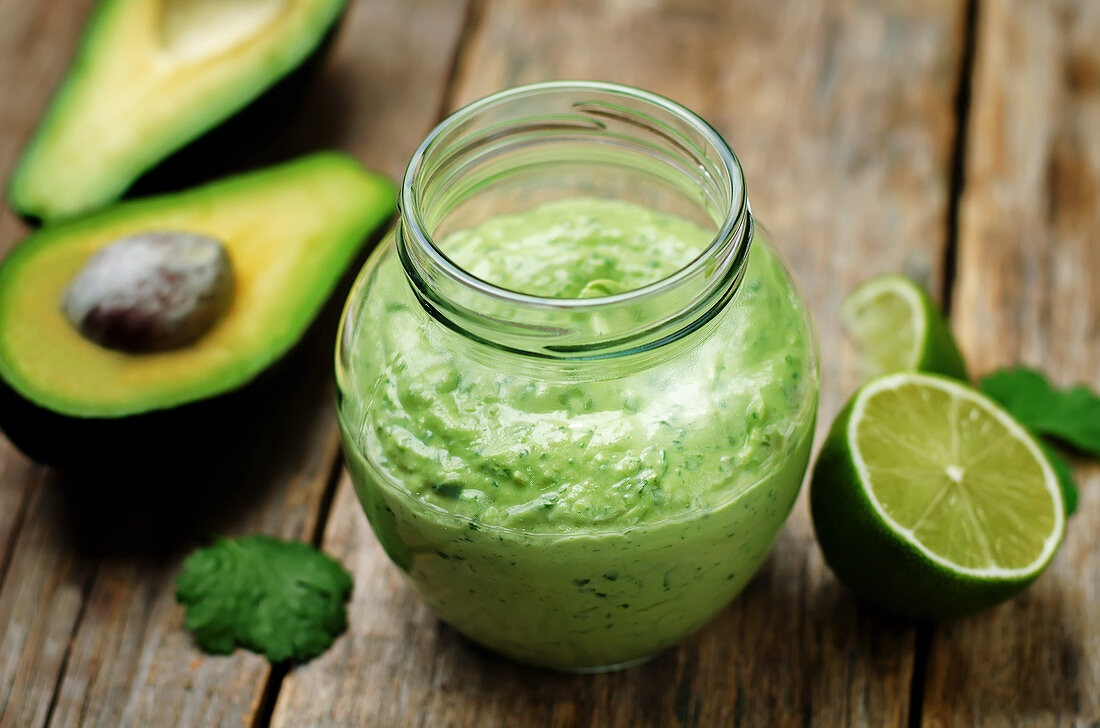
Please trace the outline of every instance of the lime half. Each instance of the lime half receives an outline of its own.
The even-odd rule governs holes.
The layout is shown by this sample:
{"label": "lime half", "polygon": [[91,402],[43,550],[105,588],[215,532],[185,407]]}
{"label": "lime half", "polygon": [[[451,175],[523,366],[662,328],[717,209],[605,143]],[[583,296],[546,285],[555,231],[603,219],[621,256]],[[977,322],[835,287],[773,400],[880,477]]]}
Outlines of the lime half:
{"label": "lime half", "polygon": [[907,277],[897,274],[886,274],[869,279],[852,291],[841,305],[840,316],[845,329],[859,349],[862,369],[867,377],[890,372],[912,370],[933,372],[964,380],[968,379],[965,363],[941,311],[924,290]]}
{"label": "lime half", "polygon": [[967,385],[945,377],[905,372],[874,378],[858,391],[835,421],[815,468],[811,488],[811,507],[815,531],[827,562],[841,580],[864,598],[894,612],[914,617],[943,617],[975,612],[1015,595],[1040,574],[1054,554],[1064,534],[1064,507],[1057,478],[1032,436],[997,404]]}

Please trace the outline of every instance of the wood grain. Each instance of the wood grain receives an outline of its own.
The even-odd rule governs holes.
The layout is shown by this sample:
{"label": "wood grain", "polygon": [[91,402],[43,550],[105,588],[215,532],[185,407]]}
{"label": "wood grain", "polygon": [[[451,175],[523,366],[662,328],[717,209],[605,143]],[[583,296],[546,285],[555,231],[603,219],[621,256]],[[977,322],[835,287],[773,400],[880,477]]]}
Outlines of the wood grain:
{"label": "wood grain", "polygon": [[4,583],[15,545],[15,538],[25,517],[33,489],[46,477],[47,469],[36,465],[29,460],[21,456],[9,442],[0,437],[0,590]]}
{"label": "wood grain", "polygon": [[[42,725],[49,711],[73,629],[79,617],[92,567],[65,546],[65,534],[56,527],[60,496],[55,474],[28,461],[5,440],[0,445],[0,626],[0,727]],[[64,71],[92,0],[45,3],[0,0],[0,165],[5,180],[51,89]],[[26,228],[6,206],[0,206],[0,254],[6,253],[26,232]],[[33,38],[50,38],[51,43],[32,43]]]}
{"label": "wood grain", "polygon": [[[322,496],[336,460],[337,442],[331,392],[331,342],[340,301],[335,300],[284,376],[290,395],[260,412],[242,416],[242,440],[226,445],[222,457],[200,457],[197,466],[175,474],[151,474],[147,488],[177,491],[178,495],[145,500],[141,483],[108,483],[97,477],[90,487],[107,489],[110,506],[99,510],[122,514],[118,522],[95,526],[123,532],[122,539],[105,539],[95,531],[77,548],[94,548],[98,569],[84,603],[79,593],[58,605],[70,610],[55,620],[62,654],[75,628],[64,674],[58,683],[58,661],[49,662],[53,675],[36,675],[35,714],[12,725],[43,725],[52,698],[49,726],[240,726],[255,720],[272,670],[263,658],[241,650],[228,657],[207,657],[197,650],[182,627],[182,611],[174,602],[174,583],[183,544],[192,542],[201,527],[220,534],[260,530],[286,537],[309,539],[325,505]],[[451,54],[463,13],[462,4],[421,3],[398,7],[361,3],[353,6],[334,59],[302,107],[301,115],[275,138],[274,151],[245,150],[240,165],[261,164],[319,147],[342,147],[355,152],[377,168],[396,175],[438,113]],[[203,525],[186,524],[161,558],[147,558],[163,551],[163,511],[181,507]],[[29,587],[56,579],[60,567],[47,563],[19,579]],[[65,523],[31,512],[32,526],[52,532],[65,531]],[[94,506],[79,496],[82,487],[67,488],[70,512]],[[74,558],[66,547],[52,544],[42,549],[56,558]],[[424,60],[398,63],[394,59],[419,52]],[[17,603],[29,616],[37,603],[23,599]],[[43,654],[25,649],[41,661]]]}
{"label": "wood grain", "polygon": [[[338,485],[323,544],[356,573],[349,632],[328,653],[279,680],[255,654],[205,657],[191,645],[171,594],[181,552],[205,534],[258,530],[309,539],[320,522],[336,447],[329,388],[331,332],[320,328],[293,367],[295,394],[241,420],[242,440],[226,450],[236,457],[200,458],[177,472],[80,480],[34,465],[0,441],[0,726],[262,726],[266,691],[277,691],[274,726],[905,725],[914,670],[914,630],[857,606],[824,568],[801,500],[772,556],[742,597],[703,632],[648,665],[624,673],[580,678],[524,669],[473,647],[432,617],[401,580],[371,534],[345,474]],[[396,178],[439,112],[509,85],[553,78],[603,78],[648,87],[697,109],[728,137],[745,166],[754,208],[790,259],[816,312],[823,353],[822,428],[857,382],[851,353],[838,337],[837,303],[856,282],[877,272],[902,269],[936,292],[944,286],[956,86],[961,68],[965,0],[728,3],[720,0],[473,0],[411,0],[354,2],[331,62],[301,109],[264,149],[240,149],[239,167],[268,163],[319,147],[343,147]],[[952,321],[977,372],[1020,359],[1049,371],[1060,383],[1100,382],[1100,252],[1093,239],[1100,226],[1100,6],[1087,0],[981,0]],[[1100,468],[1080,466],[1081,508],[1051,569],[1023,596],[991,612],[934,628],[919,715],[928,726],[1093,725],[1100,721]],[[68,58],[91,1],[0,0],[0,168],[9,170]],[[0,252],[13,245],[26,230],[6,208],[0,211]]]}
{"label": "wood grain", "polygon": [[[252,720],[270,671],[264,659],[242,652],[227,658],[205,658],[191,644],[172,596],[179,550],[158,560],[115,554],[80,555],[90,545],[101,546],[92,526],[91,543],[73,544],[66,537],[73,514],[88,505],[78,491],[25,460],[5,442],[0,452],[0,585],[7,584],[0,595],[0,726],[81,725],[240,725]],[[190,474],[203,480],[204,503],[223,515],[218,531],[262,530],[290,537],[310,537],[337,449],[329,386],[331,327],[314,338],[316,361],[296,363],[295,373],[305,372],[298,396],[268,416],[269,424],[244,421],[258,430],[242,450],[253,460],[215,474],[198,466]],[[321,117],[292,125],[276,141],[282,158],[315,147],[342,146],[362,152],[368,163],[395,175],[437,113],[443,91],[441,78],[415,95],[397,92],[420,81],[416,63],[397,64],[400,49],[391,43],[362,44],[364,36],[392,31],[386,21],[404,22],[399,38],[409,38],[409,18],[390,18],[359,5],[351,18],[335,63],[302,110]],[[0,108],[0,163],[8,170],[68,59],[88,2],[81,6],[8,2],[0,4],[0,85],[6,102]],[[135,499],[135,490],[97,481],[92,487],[107,488],[109,504],[132,516],[144,505],[151,512],[100,526],[154,536],[155,505],[173,507],[171,499]],[[0,247],[9,248],[26,230],[7,209],[0,220]],[[180,488],[179,499],[190,499],[193,487],[184,477],[151,478],[150,488]],[[447,39],[428,36],[424,42],[443,41],[434,51],[449,63]],[[425,121],[402,134],[398,125],[417,115]],[[146,550],[140,538],[124,537],[128,551]],[[457,6],[455,29],[463,8]]]}
{"label": "wood grain", "polygon": [[66,657],[69,641],[82,609],[85,589],[94,568],[85,559],[58,544],[66,540],[58,528],[59,494],[56,482],[32,482],[25,520],[17,536],[0,598],[0,624],[4,625],[0,650],[0,728],[19,728],[44,724]]}
{"label": "wood grain", "polygon": [[[822,421],[827,423],[855,382],[850,356],[839,341],[835,310],[844,293],[863,278],[879,271],[903,269],[937,290],[942,282],[955,93],[962,53],[964,10],[961,2],[862,2],[734,4],[722,2],[553,2],[504,0],[482,5],[461,57],[451,101],[458,104],[510,85],[553,78],[601,78],[639,85],[678,99],[713,121],[730,140],[746,168],[754,209],[772,229],[808,292],[821,329],[824,375]],[[742,597],[703,632],[651,663],[622,674],[576,678],[521,668],[472,647],[428,614],[383,557],[345,479],[340,487],[323,543],[352,567],[357,578],[348,634],[327,655],[290,673],[277,700],[273,726],[499,726],[522,725],[905,725],[908,716],[914,633],[910,625],[893,623],[858,607],[827,572],[814,545],[804,501],[800,502],[770,560]]]}
{"label": "wood grain", "polygon": [[[1090,0],[1047,2],[989,0],[981,5],[958,253],[957,285],[953,319],[961,344],[978,372],[1021,361],[1044,370],[1064,386],[1081,380],[1100,389],[1100,258],[1097,235],[1100,225],[1100,6]],[[991,612],[937,627],[931,647],[923,721],[927,726],[1094,725],[1100,722],[1100,467],[1077,467],[1081,495],[1079,511],[1068,523],[1066,540],[1048,571],[1021,596]]]}
{"label": "wood grain", "polygon": [[[227,657],[206,657],[192,643],[182,624],[182,609],[174,602],[174,579],[182,557],[178,547],[163,559],[150,559],[147,554],[156,551],[140,539],[124,553],[103,555],[73,640],[67,668],[59,687],[50,726],[98,726],[111,727],[248,725],[260,702],[271,667],[263,657],[242,650]],[[337,448],[326,370],[319,367],[303,372],[297,393],[264,414],[268,424],[243,416],[242,425],[256,439],[234,444],[225,461],[203,459],[203,468],[184,479],[156,478],[150,487],[175,490],[177,500],[195,496],[188,488],[204,488],[193,480],[207,477],[219,497],[205,501],[208,508],[225,514],[211,530],[227,534],[261,531],[289,538],[310,540]],[[150,519],[171,519],[165,512],[172,504],[160,498],[147,505],[128,489],[121,507],[147,512]]]}

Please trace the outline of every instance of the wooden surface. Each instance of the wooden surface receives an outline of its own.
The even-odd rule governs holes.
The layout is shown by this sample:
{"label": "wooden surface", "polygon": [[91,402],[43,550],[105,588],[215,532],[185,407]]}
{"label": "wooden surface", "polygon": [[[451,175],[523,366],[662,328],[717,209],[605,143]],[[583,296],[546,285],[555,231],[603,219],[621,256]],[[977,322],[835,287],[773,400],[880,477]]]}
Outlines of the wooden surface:
{"label": "wooden surface", "polygon": [[[965,193],[962,197],[953,319],[962,345],[979,371],[1021,360],[1049,372],[1063,385],[1084,381],[1100,385],[1100,87],[1100,4],[1087,0],[1032,3],[1015,0],[991,0],[981,5],[966,163]],[[1100,720],[1100,466],[1077,467],[1081,498],[1078,512],[1068,523],[1066,540],[1048,572],[1018,598],[986,614],[936,627],[930,648],[923,718],[928,726],[1015,725],[1096,725]]]}
{"label": "wooden surface", "polygon": [[[766,565],[737,602],[701,633],[646,666],[610,676],[568,677],[518,667],[472,647],[430,616],[384,557],[339,466],[329,377],[332,310],[297,363],[296,394],[244,420],[234,459],[97,490],[31,463],[0,441],[0,726],[414,726],[1093,725],[1100,711],[1100,469],[1080,467],[1081,505],[1052,569],[1020,598],[978,617],[930,626],[892,620],[858,605],[827,571],[813,540],[803,496]],[[745,1],[356,0],[323,77],[269,150],[241,150],[242,165],[324,146],[342,147],[397,178],[416,143],[446,110],[508,85],[552,78],[596,78],[636,84],[673,97],[702,113],[730,140],[745,166],[754,208],[785,251],[814,307],[823,353],[822,430],[857,383],[850,352],[840,339],[836,306],[853,284],[874,273],[902,269],[947,300],[963,347],[978,372],[1019,359],[1041,366],[1060,381],[1100,383],[1100,248],[1100,6],[1088,0],[934,0]],[[187,639],[171,584],[181,557],[204,533],[263,531],[320,542],[356,574],[348,631],[323,657],[287,673],[248,653],[206,658]],[[9,169],[65,63],[90,1],[0,0],[0,173]],[[15,244],[25,229],[6,211],[0,214],[0,250]],[[157,534],[162,514],[194,500],[184,527]]]}

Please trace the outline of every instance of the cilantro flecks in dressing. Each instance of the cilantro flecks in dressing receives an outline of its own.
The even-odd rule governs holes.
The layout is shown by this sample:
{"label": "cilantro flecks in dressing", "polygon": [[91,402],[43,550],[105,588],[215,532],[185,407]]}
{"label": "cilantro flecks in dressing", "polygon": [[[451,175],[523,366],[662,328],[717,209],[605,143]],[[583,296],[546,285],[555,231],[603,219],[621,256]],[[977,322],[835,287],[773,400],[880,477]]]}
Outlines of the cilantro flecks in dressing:
{"label": "cilantro flecks in dressing", "polygon": [[[602,375],[599,365],[583,381],[533,375],[503,358],[489,362],[469,354],[472,344],[430,320],[410,292],[395,255],[382,255],[370,275],[374,286],[360,314],[372,333],[354,342],[345,381],[359,394],[345,398],[341,422],[353,480],[380,542],[438,615],[477,641],[522,660],[559,668],[604,665],[651,655],[702,625],[742,588],[765,557],[797,494],[809,455],[817,397],[815,347],[807,313],[775,252],[761,233],[753,243],[745,276],[733,300],[706,336],[669,359],[626,375]],[[548,296],[604,295],[653,283],[697,257],[710,233],[686,220],[622,202],[578,198],[495,219],[442,240],[441,246],[453,260],[488,281],[511,289]]]}

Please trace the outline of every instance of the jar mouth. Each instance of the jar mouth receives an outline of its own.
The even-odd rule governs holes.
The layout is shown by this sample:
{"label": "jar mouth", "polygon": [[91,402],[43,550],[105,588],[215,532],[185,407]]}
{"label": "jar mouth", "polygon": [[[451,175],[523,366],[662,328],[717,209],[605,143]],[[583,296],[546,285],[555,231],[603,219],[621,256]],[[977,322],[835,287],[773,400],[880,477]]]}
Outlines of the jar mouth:
{"label": "jar mouth", "polygon": [[[717,287],[716,273],[729,272],[732,285],[722,305],[730,299],[743,273],[752,236],[752,220],[741,164],[726,141],[707,121],[680,104],[654,93],[619,84],[591,81],[555,81],[515,87],[487,96],[459,109],[434,128],[415,151],[405,172],[399,197],[400,219],[397,246],[404,267],[424,307],[451,328],[503,349],[533,353],[528,346],[494,340],[498,337],[478,335],[478,326],[455,320],[479,316],[498,323],[504,321],[544,341],[562,333],[568,338],[569,331],[548,323],[554,315],[578,318],[629,308],[640,302],[675,296],[698,303],[706,287]],[[521,292],[478,277],[453,261],[438,244],[424,213],[427,181],[440,172],[438,157],[447,155],[447,145],[476,125],[477,120],[525,99],[553,94],[569,99],[569,113],[518,119],[527,132],[565,133],[585,128],[605,128],[605,123],[643,128],[680,153],[684,176],[695,174],[713,184],[720,199],[713,200],[715,209],[722,213],[714,234],[691,261],[668,275],[638,287],[608,295],[582,298],[554,297]],[[492,146],[511,133],[501,125],[479,129],[467,148]],[[624,350],[619,338],[609,346],[590,341],[559,342],[551,348],[561,351]],[[622,99],[633,107],[618,106],[607,99]],[[446,288],[462,293],[453,296],[446,294]],[[638,330],[620,339],[636,338]]]}

